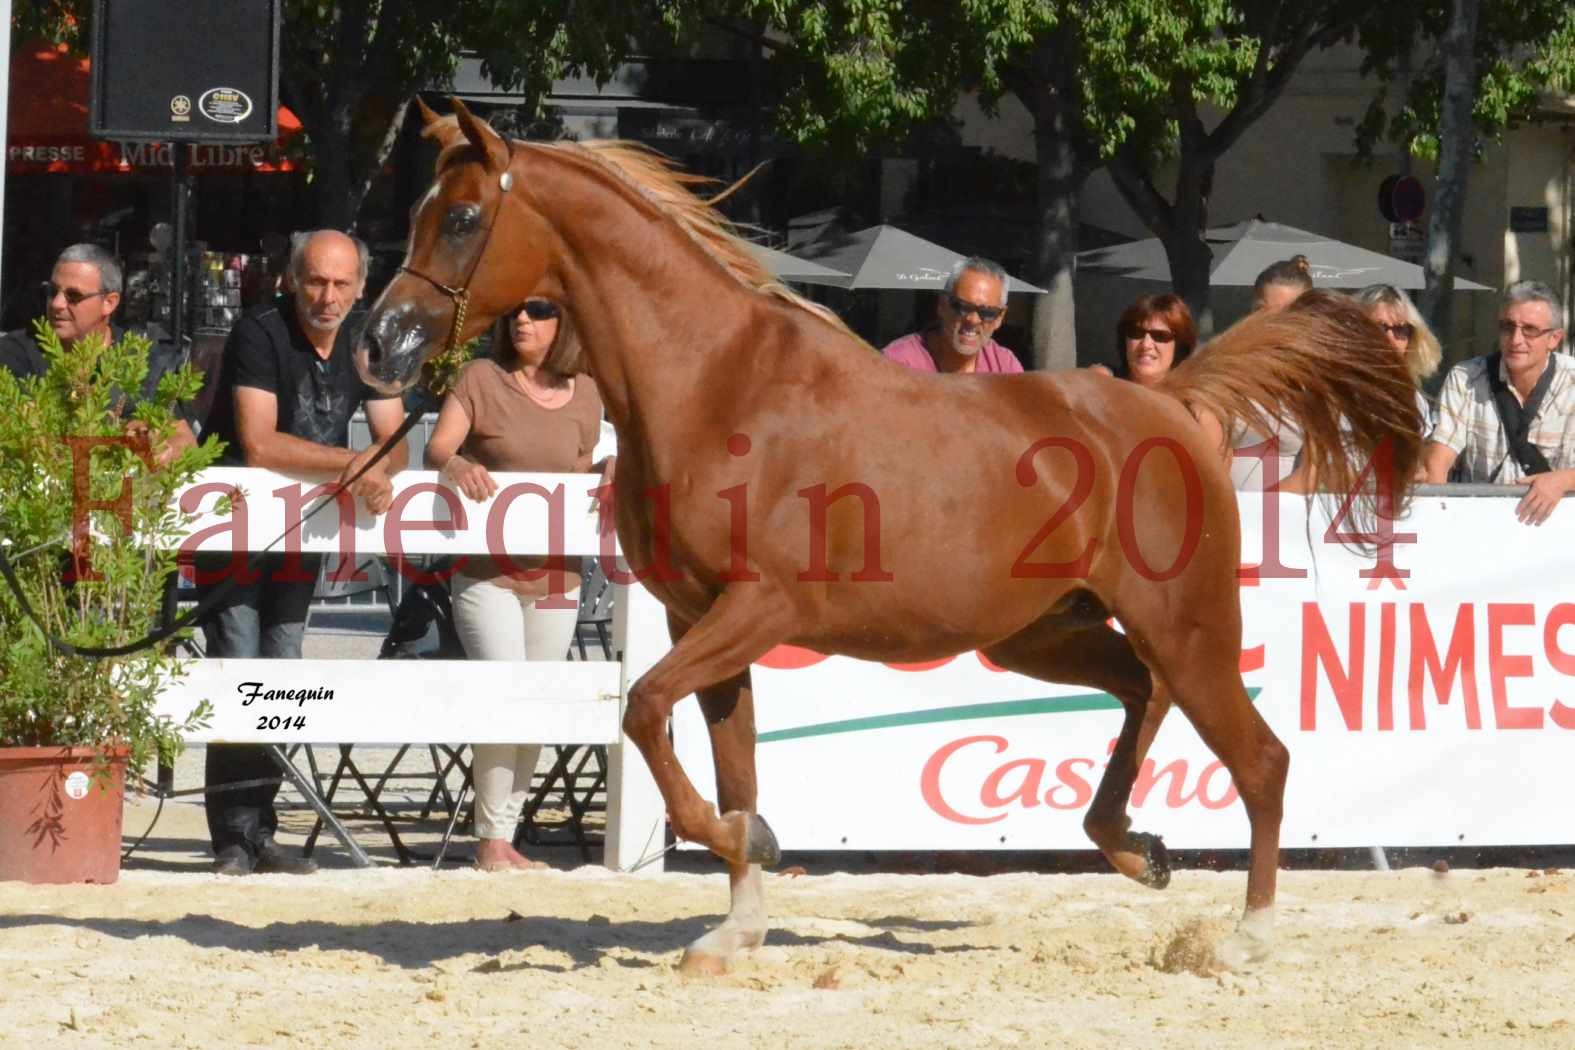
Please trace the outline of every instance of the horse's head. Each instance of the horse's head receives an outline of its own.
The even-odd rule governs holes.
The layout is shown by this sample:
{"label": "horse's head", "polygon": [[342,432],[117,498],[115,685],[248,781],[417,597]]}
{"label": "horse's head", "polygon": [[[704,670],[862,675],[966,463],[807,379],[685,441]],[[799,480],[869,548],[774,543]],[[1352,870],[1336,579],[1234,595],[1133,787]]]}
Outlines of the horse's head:
{"label": "horse's head", "polygon": [[423,133],[440,144],[435,183],[414,209],[408,250],[399,272],[372,307],[359,336],[355,362],[363,380],[384,394],[400,393],[416,382],[425,360],[481,334],[492,321],[534,293],[552,297],[553,289],[545,287],[547,227],[535,212],[521,205],[510,191],[519,177],[515,150],[488,125],[455,100],[453,117],[439,117],[418,100],[426,127]]}

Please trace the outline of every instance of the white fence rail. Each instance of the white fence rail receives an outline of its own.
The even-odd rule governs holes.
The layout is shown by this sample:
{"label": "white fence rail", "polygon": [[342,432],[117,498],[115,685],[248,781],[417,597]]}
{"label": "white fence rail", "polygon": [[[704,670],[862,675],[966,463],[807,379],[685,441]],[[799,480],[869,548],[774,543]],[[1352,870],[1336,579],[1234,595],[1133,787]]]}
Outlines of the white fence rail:
{"label": "white fence rail", "polygon": [[[666,650],[665,632],[632,637],[628,627],[629,600],[614,571],[613,662],[529,661],[201,660],[160,695],[159,710],[181,720],[203,698],[215,706],[212,726],[189,737],[194,742],[294,744],[521,743],[608,745],[606,865],[624,869],[663,845],[664,809],[644,764],[619,735],[626,686]],[[602,557],[616,570],[616,543],[598,533],[590,492],[600,482],[596,476],[498,473],[498,495],[482,504],[467,500],[431,472],[405,471],[395,481],[394,506],[379,519],[346,504],[325,508],[275,551],[340,552],[354,559],[368,555],[466,555],[551,553]],[[224,552],[262,549],[298,521],[330,479],[299,477],[246,468],[214,468],[182,493],[182,507],[199,514],[188,535],[187,549]],[[228,496],[230,513],[220,515],[215,506]]]}

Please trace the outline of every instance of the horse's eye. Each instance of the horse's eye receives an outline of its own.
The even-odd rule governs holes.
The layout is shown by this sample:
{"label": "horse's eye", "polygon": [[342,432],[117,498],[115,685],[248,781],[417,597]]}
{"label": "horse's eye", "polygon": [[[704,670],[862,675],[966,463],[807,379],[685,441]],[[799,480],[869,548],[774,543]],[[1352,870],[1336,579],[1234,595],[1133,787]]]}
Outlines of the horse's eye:
{"label": "horse's eye", "polygon": [[462,237],[474,232],[479,222],[480,210],[478,205],[468,204],[454,207],[446,214],[443,224],[443,235],[450,237]]}

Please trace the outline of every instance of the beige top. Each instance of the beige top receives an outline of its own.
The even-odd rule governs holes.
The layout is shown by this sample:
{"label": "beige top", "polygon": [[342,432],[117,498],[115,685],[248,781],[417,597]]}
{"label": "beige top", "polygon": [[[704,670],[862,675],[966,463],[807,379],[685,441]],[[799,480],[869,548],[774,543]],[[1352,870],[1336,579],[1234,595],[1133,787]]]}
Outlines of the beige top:
{"label": "beige top", "polygon": [[489,358],[467,364],[451,394],[470,417],[470,430],[459,452],[489,470],[555,473],[584,472],[590,469],[592,452],[599,438],[603,404],[594,383],[586,376],[574,377],[571,401],[559,408],[545,408],[521,388],[511,374]]}
{"label": "beige top", "polygon": [[[522,389],[512,375],[491,359],[480,359],[467,365],[449,396],[455,398],[470,418],[470,428],[459,453],[491,471],[582,473],[592,466],[592,453],[601,433],[602,401],[590,376],[573,377],[570,401],[557,408],[544,407]],[[540,597],[551,593],[573,593],[579,585],[580,558],[511,557],[506,561],[471,558],[463,569],[465,576],[496,582],[524,596]],[[541,567],[550,570],[546,575],[535,574]]]}

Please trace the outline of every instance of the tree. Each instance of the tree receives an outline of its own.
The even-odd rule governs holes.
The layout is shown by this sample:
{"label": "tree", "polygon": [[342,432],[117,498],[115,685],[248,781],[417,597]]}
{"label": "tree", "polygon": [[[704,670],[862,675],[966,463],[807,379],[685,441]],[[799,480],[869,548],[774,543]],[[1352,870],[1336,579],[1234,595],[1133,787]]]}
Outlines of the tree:
{"label": "tree", "polygon": [[988,107],[1010,90],[1035,115],[1039,236],[1028,278],[1051,291],[1035,306],[1034,367],[1075,364],[1071,270],[1076,247],[1076,196],[1085,179],[1101,164],[1100,152],[1085,128],[1076,35],[1062,30],[1065,4],[1059,0],[990,0],[969,4],[880,0],[722,0],[704,9],[712,20],[758,27],[756,43],[767,54],[778,91],[775,113],[779,130],[789,139],[855,158],[901,143],[915,129],[946,122],[961,93],[975,90]]}
{"label": "tree", "polygon": [[1478,0],[1451,0],[1451,16],[1440,46],[1443,73],[1440,141],[1447,147],[1440,153],[1434,204],[1429,217],[1425,263],[1425,288],[1421,306],[1431,326],[1437,331],[1447,331],[1443,322],[1451,316],[1450,305],[1453,289],[1453,249],[1458,240],[1472,154],[1474,132],[1472,116],[1476,94],[1475,52],[1479,7]]}
{"label": "tree", "polygon": [[1364,156],[1385,138],[1410,153],[1438,159],[1429,217],[1425,265],[1427,284],[1420,306],[1432,327],[1447,341],[1452,319],[1453,268],[1470,171],[1480,140],[1495,138],[1531,116],[1542,92],[1575,90],[1575,9],[1565,0],[1503,0],[1483,6],[1475,0],[1432,0],[1411,6],[1408,19],[1374,23],[1363,36],[1367,70],[1377,75],[1379,87],[1358,130],[1357,145]]}
{"label": "tree", "polygon": [[572,69],[606,78],[628,52],[634,37],[662,24],[661,8],[594,0],[452,0],[443,4],[409,0],[350,0],[331,4],[316,0],[286,0],[280,94],[297,114],[313,144],[313,181],[318,225],[349,229],[371,184],[388,159],[412,99],[419,91],[452,85],[463,52],[480,55],[483,71],[499,89],[521,92],[530,106],[544,99],[555,78]]}
{"label": "tree", "polygon": [[[1368,5],[1341,0],[1302,3],[1294,0],[1200,0],[1172,6],[1172,18],[1159,18],[1143,4],[1111,4],[1110,15],[1119,20],[1105,31],[1108,38],[1124,36],[1138,45],[1127,76],[1139,76],[1145,69],[1152,82],[1144,91],[1126,93],[1138,107],[1133,113],[1133,130],[1114,151],[1109,170],[1122,196],[1164,244],[1175,290],[1190,306],[1203,333],[1212,327],[1209,287],[1211,252],[1203,236],[1208,224],[1208,205],[1217,164],[1244,132],[1274,105],[1308,54],[1352,37]],[[1174,188],[1168,199],[1158,185],[1157,170],[1174,157]],[[1221,113],[1210,126],[1205,106],[1213,105]]]}
{"label": "tree", "polygon": [[[1123,196],[1166,246],[1175,285],[1207,329],[1210,251],[1204,239],[1209,194],[1217,162],[1274,103],[1308,52],[1350,36],[1368,5],[1349,0],[978,0],[969,4],[924,3],[916,7],[896,0],[741,0],[748,12],[775,27],[787,41],[776,55],[798,72],[782,115],[785,129],[797,138],[861,147],[919,121],[943,119],[961,90],[976,90],[987,103],[1010,90],[1034,116],[1039,174],[1038,195],[1039,233],[1031,278],[1053,292],[1035,313],[1035,364],[1072,364],[1071,260],[1076,250],[1076,197],[1089,174],[1107,164]],[[1170,194],[1160,188],[1159,169],[1173,159],[1177,174]],[[1208,106],[1223,114],[1210,125]]]}

